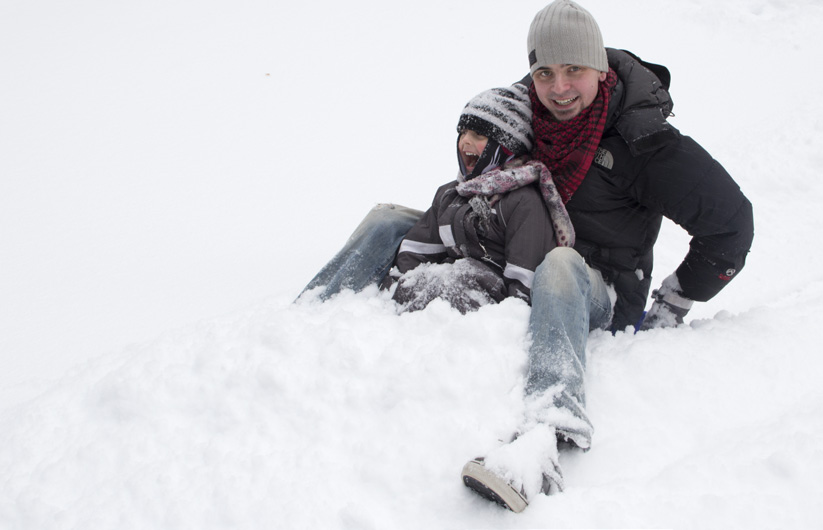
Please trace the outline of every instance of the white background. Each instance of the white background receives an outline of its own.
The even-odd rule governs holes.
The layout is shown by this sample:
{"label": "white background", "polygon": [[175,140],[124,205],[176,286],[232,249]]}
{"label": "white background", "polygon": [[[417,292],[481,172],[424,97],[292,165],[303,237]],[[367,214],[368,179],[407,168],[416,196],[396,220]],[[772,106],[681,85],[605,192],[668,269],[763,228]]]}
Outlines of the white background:
{"label": "white background", "polygon": [[[339,300],[322,307],[289,304],[376,202],[396,202],[425,210],[436,188],[456,174],[454,125],[465,102],[482,90],[515,82],[527,72],[525,41],[529,22],[545,2],[265,2],[260,0],[139,2],[8,0],[0,8],[0,416],[7,437],[0,465],[12,476],[0,490],[0,527],[39,528],[57,514],[64,527],[102,527],[124,515],[136,527],[257,527],[287,519],[293,526],[345,528],[624,525],[699,527],[698,513],[721,526],[819,522],[820,508],[806,503],[821,493],[812,471],[821,469],[821,400],[818,322],[822,302],[819,242],[823,124],[819,91],[821,5],[815,1],[588,1],[609,46],[629,49],[672,70],[673,124],[696,139],[727,167],[755,206],[756,237],[747,268],[726,291],[691,311],[692,326],[643,336],[593,337],[589,408],[598,429],[595,449],[565,466],[572,489],[562,497],[541,499],[525,519],[508,519],[466,495],[456,478],[461,464],[513,427],[520,377],[525,308],[507,303],[461,319],[442,307],[400,319],[375,292]],[[383,430],[373,409],[349,395],[341,410],[317,396],[320,387],[358,393],[382,402],[388,399],[364,369],[383,358],[379,380],[394,384],[396,393],[458,385],[438,398],[418,395],[414,463],[385,456],[410,434]],[[227,415],[236,430],[260,421],[254,438],[277,456],[225,440],[228,453],[257,454],[263,462],[209,461],[201,445],[189,447],[173,425],[187,425],[193,441],[207,439],[220,403],[247,412]],[[657,246],[656,283],[672,271],[685,254],[689,237],[668,223]],[[107,426],[102,404],[152,420],[128,438],[144,444],[139,457]],[[235,395],[222,383],[263,378],[268,362],[282,380],[264,393],[285,408],[266,409],[255,396]],[[412,493],[391,489],[391,466],[418,466],[424,457],[435,477],[404,476]],[[474,357],[431,358],[431,350],[462,351],[468,337],[477,338]],[[184,454],[196,460],[176,470],[160,497],[154,483]],[[645,461],[633,480],[608,456]],[[177,399],[199,403],[204,392],[215,401],[202,412],[175,405]],[[477,384],[465,370],[476,361],[491,379]],[[261,491],[287,502],[277,511],[265,509]],[[377,491],[394,492],[379,508],[365,500]],[[346,458],[353,467],[331,471],[324,484],[321,471]],[[152,423],[166,407],[176,411],[167,425]],[[82,448],[118,458],[86,461]],[[237,479],[226,505],[217,502],[231,478]],[[451,417],[477,422],[471,435]],[[355,438],[329,449],[342,430]],[[407,367],[420,386],[403,387]],[[745,472],[761,464],[779,476]],[[457,399],[478,391],[474,407]],[[307,447],[317,451],[303,461],[295,455]],[[360,442],[375,444],[373,452],[357,452]],[[445,406],[463,415],[439,417]],[[752,444],[730,449],[743,436]],[[710,450],[729,450],[712,461]]]}

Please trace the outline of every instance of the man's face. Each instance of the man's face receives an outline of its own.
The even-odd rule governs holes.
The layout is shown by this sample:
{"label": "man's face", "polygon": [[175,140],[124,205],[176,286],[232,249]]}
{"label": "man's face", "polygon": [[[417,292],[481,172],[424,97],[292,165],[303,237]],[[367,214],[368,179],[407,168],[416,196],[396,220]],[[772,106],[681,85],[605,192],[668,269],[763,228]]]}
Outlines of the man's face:
{"label": "man's face", "polygon": [[594,101],[598,93],[599,82],[604,81],[607,74],[588,67],[565,64],[547,65],[539,69],[534,73],[533,78],[535,88],[538,98],[554,117],[560,121],[572,119],[578,115]]}

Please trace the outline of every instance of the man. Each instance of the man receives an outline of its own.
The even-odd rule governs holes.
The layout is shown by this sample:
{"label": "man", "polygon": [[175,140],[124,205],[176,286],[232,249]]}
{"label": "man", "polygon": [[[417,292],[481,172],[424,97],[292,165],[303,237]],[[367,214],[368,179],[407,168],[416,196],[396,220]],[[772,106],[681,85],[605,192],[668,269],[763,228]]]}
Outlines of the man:
{"label": "man", "polygon": [[[599,27],[589,12],[570,0],[557,0],[535,15],[527,37],[530,75],[521,82],[529,87],[536,144],[531,155],[549,167],[577,234],[574,248],[554,248],[536,270],[531,290],[529,369],[525,392],[525,414],[514,440],[464,466],[463,482],[482,495],[520,512],[536,494],[563,490],[563,480],[557,456],[557,442],[588,450],[594,430],[585,412],[584,376],[587,336],[592,329],[652,328],[679,325],[695,301],[708,301],[742,270],[753,236],[752,206],[726,171],[692,139],[682,135],[666,121],[673,105],[667,91],[668,71],[661,66],[644,63],[627,52],[604,48]],[[360,289],[381,279],[388,270],[401,237],[421,212],[382,204],[367,217],[344,248],[306,288],[326,286],[318,295],[324,299],[345,287]],[[652,251],[664,214],[691,234],[690,250],[679,267],[653,293],[653,303],[643,321],[643,312],[651,285]]]}

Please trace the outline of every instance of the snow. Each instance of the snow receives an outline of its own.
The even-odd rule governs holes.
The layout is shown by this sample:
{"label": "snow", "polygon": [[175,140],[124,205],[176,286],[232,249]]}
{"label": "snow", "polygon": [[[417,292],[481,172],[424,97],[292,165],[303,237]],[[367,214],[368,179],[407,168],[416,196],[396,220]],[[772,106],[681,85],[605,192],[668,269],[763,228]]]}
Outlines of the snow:
{"label": "snow", "polygon": [[[607,43],[670,67],[676,126],[699,141],[730,171],[755,206],[756,237],[746,269],[715,300],[695,305],[683,327],[636,334],[592,334],[587,374],[588,413],[596,428],[590,452],[560,454],[567,489],[560,495],[537,497],[522,515],[505,512],[470,493],[458,479],[462,465],[510,439],[522,410],[528,306],[514,299],[464,315],[437,301],[423,311],[398,315],[394,303],[373,289],[324,302],[291,302],[375,203],[393,201],[424,210],[438,187],[455,175],[454,126],[465,101],[485,89],[514,82],[526,72],[525,36],[532,17],[547,1],[396,4],[376,1],[275,3],[261,0],[117,3],[9,1],[0,6],[0,300],[0,529],[129,528],[815,528],[823,518],[823,392],[818,321],[823,309],[823,254],[819,250],[823,117],[815,68],[823,59],[817,37],[823,8],[816,0],[584,2],[600,23]],[[671,273],[685,254],[689,237],[667,223],[656,248],[655,284]]]}

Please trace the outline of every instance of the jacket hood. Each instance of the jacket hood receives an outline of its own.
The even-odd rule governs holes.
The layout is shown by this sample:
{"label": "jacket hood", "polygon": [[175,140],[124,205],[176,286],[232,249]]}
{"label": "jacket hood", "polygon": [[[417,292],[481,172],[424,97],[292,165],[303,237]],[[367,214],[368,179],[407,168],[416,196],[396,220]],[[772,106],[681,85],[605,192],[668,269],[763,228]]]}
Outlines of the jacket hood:
{"label": "jacket hood", "polygon": [[[625,51],[607,48],[607,54],[610,66],[618,75],[618,83],[610,101],[608,118],[606,128],[615,130],[626,141],[633,156],[653,151],[676,140],[680,137],[679,131],[667,122],[673,108],[673,102],[666,87],[669,81],[668,70],[661,66],[643,62],[635,56]],[[650,68],[654,68],[663,79],[654,74]]]}

